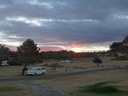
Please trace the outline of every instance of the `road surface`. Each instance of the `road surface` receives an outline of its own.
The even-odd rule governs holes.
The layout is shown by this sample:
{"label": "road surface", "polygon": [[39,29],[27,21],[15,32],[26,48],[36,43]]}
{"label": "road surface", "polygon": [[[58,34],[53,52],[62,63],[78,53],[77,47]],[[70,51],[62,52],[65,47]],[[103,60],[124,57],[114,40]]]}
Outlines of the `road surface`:
{"label": "road surface", "polygon": [[28,80],[41,79],[53,78],[66,76],[75,75],[79,75],[92,73],[106,71],[117,70],[124,69],[128,69],[128,68],[101,68],[103,69],[98,69],[88,70],[77,72],[68,72],[56,74],[50,74],[46,75],[32,76],[25,76],[17,77],[3,78],[1,76],[0,81],[23,81]]}

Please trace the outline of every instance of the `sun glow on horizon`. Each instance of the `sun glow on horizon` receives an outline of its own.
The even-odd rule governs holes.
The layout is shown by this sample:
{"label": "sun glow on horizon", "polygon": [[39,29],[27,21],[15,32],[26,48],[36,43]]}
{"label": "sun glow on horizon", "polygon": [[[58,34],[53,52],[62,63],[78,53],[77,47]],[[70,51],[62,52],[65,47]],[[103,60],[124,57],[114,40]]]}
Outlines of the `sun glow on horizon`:
{"label": "sun glow on horizon", "polygon": [[94,47],[90,46],[85,46],[87,47],[79,47],[71,48],[69,49],[75,52],[95,52],[104,51],[108,51],[109,49],[109,47],[103,46],[98,46]]}
{"label": "sun glow on horizon", "polygon": [[83,48],[72,48],[71,50],[75,52],[83,52],[84,51]]}

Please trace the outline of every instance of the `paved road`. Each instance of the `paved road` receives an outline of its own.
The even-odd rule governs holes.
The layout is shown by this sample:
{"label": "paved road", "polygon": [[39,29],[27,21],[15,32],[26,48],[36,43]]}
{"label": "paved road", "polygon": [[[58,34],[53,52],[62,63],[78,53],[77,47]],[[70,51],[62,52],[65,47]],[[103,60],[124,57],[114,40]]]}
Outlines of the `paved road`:
{"label": "paved road", "polygon": [[28,80],[41,79],[52,78],[56,77],[60,77],[74,75],[79,75],[91,73],[104,71],[117,70],[124,69],[128,69],[128,68],[101,68],[103,69],[98,69],[88,70],[77,72],[68,72],[57,74],[41,75],[37,76],[25,76],[19,77],[5,78],[0,78],[0,81],[23,81]]}

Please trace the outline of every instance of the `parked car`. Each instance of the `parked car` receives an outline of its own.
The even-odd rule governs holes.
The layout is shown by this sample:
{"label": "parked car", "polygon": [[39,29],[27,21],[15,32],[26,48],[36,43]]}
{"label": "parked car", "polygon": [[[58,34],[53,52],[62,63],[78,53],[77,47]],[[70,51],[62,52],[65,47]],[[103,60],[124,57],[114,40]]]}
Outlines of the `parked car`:
{"label": "parked car", "polygon": [[1,66],[8,66],[9,64],[10,63],[6,60],[7,61],[2,61]]}
{"label": "parked car", "polygon": [[73,63],[73,61],[69,60],[66,60],[62,61],[59,62],[63,63]]}
{"label": "parked car", "polygon": [[27,70],[27,75],[42,75],[46,73],[46,69],[42,67],[28,67]]}

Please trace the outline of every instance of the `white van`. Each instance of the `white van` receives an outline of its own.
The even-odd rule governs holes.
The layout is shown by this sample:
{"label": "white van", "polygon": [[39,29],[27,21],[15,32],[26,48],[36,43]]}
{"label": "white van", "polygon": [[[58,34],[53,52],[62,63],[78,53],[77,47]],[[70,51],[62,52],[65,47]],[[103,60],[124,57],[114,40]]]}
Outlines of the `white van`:
{"label": "white van", "polygon": [[62,61],[59,62],[63,63],[73,63],[73,61],[69,60],[66,60]]}
{"label": "white van", "polygon": [[6,61],[2,61],[1,66],[8,66],[9,64],[7,60]]}
{"label": "white van", "polygon": [[46,72],[45,68],[41,67],[28,67],[27,70],[27,75],[41,75],[42,73],[42,75],[46,73]]}

